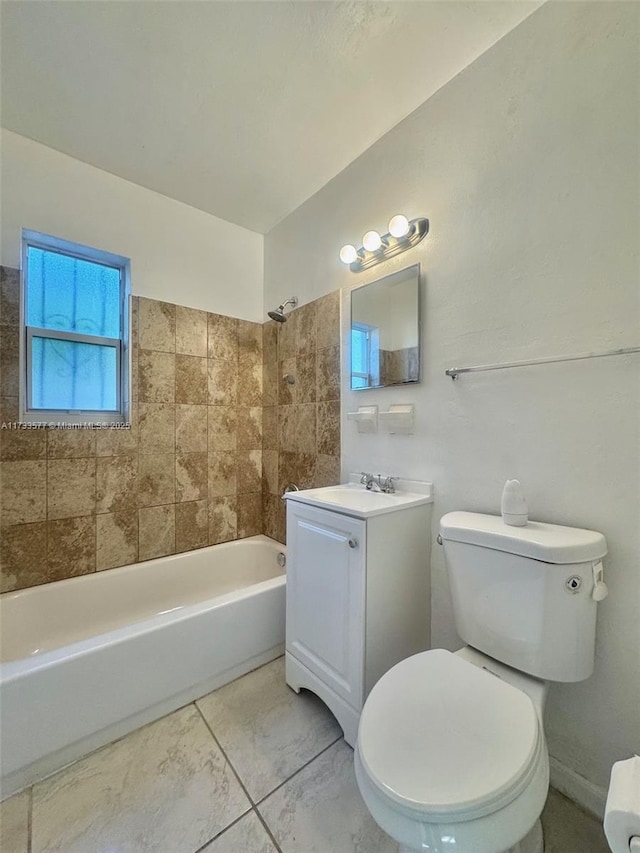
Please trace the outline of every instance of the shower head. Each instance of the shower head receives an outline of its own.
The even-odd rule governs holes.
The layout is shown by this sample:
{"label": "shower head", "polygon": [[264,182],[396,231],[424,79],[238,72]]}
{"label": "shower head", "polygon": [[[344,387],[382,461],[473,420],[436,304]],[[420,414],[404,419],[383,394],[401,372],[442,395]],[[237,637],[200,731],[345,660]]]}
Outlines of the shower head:
{"label": "shower head", "polygon": [[268,316],[273,320],[279,323],[285,323],[287,318],[284,315],[283,309],[284,308],[280,307],[273,311],[268,311]]}
{"label": "shower head", "polygon": [[297,297],[291,297],[279,306],[276,310],[268,312],[268,316],[273,320],[279,323],[284,323],[287,319],[284,313],[285,307],[290,304],[295,307],[298,302]]}

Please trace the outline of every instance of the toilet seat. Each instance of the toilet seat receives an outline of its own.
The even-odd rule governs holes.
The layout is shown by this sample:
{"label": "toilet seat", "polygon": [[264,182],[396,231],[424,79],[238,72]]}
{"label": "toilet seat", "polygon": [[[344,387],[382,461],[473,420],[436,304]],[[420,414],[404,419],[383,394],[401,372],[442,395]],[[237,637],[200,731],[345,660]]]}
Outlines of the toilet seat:
{"label": "toilet seat", "polygon": [[361,716],[358,739],[358,753],[362,768],[375,788],[392,802],[397,810],[422,821],[455,823],[479,818],[497,811],[510,803],[527,787],[546,753],[539,719],[530,697],[492,673],[479,668],[448,651],[434,650],[416,655],[401,662],[384,675],[370,693]]}

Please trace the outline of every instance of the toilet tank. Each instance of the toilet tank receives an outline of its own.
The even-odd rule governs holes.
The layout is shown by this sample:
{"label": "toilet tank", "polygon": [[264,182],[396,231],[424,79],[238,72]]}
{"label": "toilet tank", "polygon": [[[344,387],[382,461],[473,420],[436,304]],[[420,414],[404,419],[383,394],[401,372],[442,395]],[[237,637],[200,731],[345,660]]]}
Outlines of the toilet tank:
{"label": "toilet tank", "polygon": [[592,531],[531,521],[524,527],[507,526],[501,517],[467,512],[451,512],[442,517],[440,524],[440,536],[443,544],[457,632],[467,644],[516,669],[545,680],[571,682],[584,680],[592,674],[594,664],[597,603],[594,599],[594,571],[601,567],[601,559],[608,551],[603,534]]}

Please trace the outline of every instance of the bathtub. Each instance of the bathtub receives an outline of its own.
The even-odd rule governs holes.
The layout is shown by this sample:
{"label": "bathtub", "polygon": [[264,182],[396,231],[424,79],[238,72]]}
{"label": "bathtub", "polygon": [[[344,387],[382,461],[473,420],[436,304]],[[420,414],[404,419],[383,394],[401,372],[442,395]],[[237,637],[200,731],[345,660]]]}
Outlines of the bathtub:
{"label": "bathtub", "polygon": [[285,575],[278,556],[284,547],[263,535],[10,593],[0,596],[0,793],[2,799],[97,748],[188,703],[284,653]]}

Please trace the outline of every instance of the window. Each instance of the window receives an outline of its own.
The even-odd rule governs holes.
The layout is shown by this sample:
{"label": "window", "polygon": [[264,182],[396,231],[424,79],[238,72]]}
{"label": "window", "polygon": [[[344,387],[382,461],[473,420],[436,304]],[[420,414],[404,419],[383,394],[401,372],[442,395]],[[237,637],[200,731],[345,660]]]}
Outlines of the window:
{"label": "window", "polygon": [[352,360],[351,385],[352,389],[360,389],[379,386],[379,332],[378,328],[367,324],[352,322],[351,338]]}
{"label": "window", "polygon": [[27,422],[114,423],[127,421],[128,395],[128,325],[129,262],[126,258],[68,242],[32,231],[23,230],[23,331],[22,346],[21,419]]}

